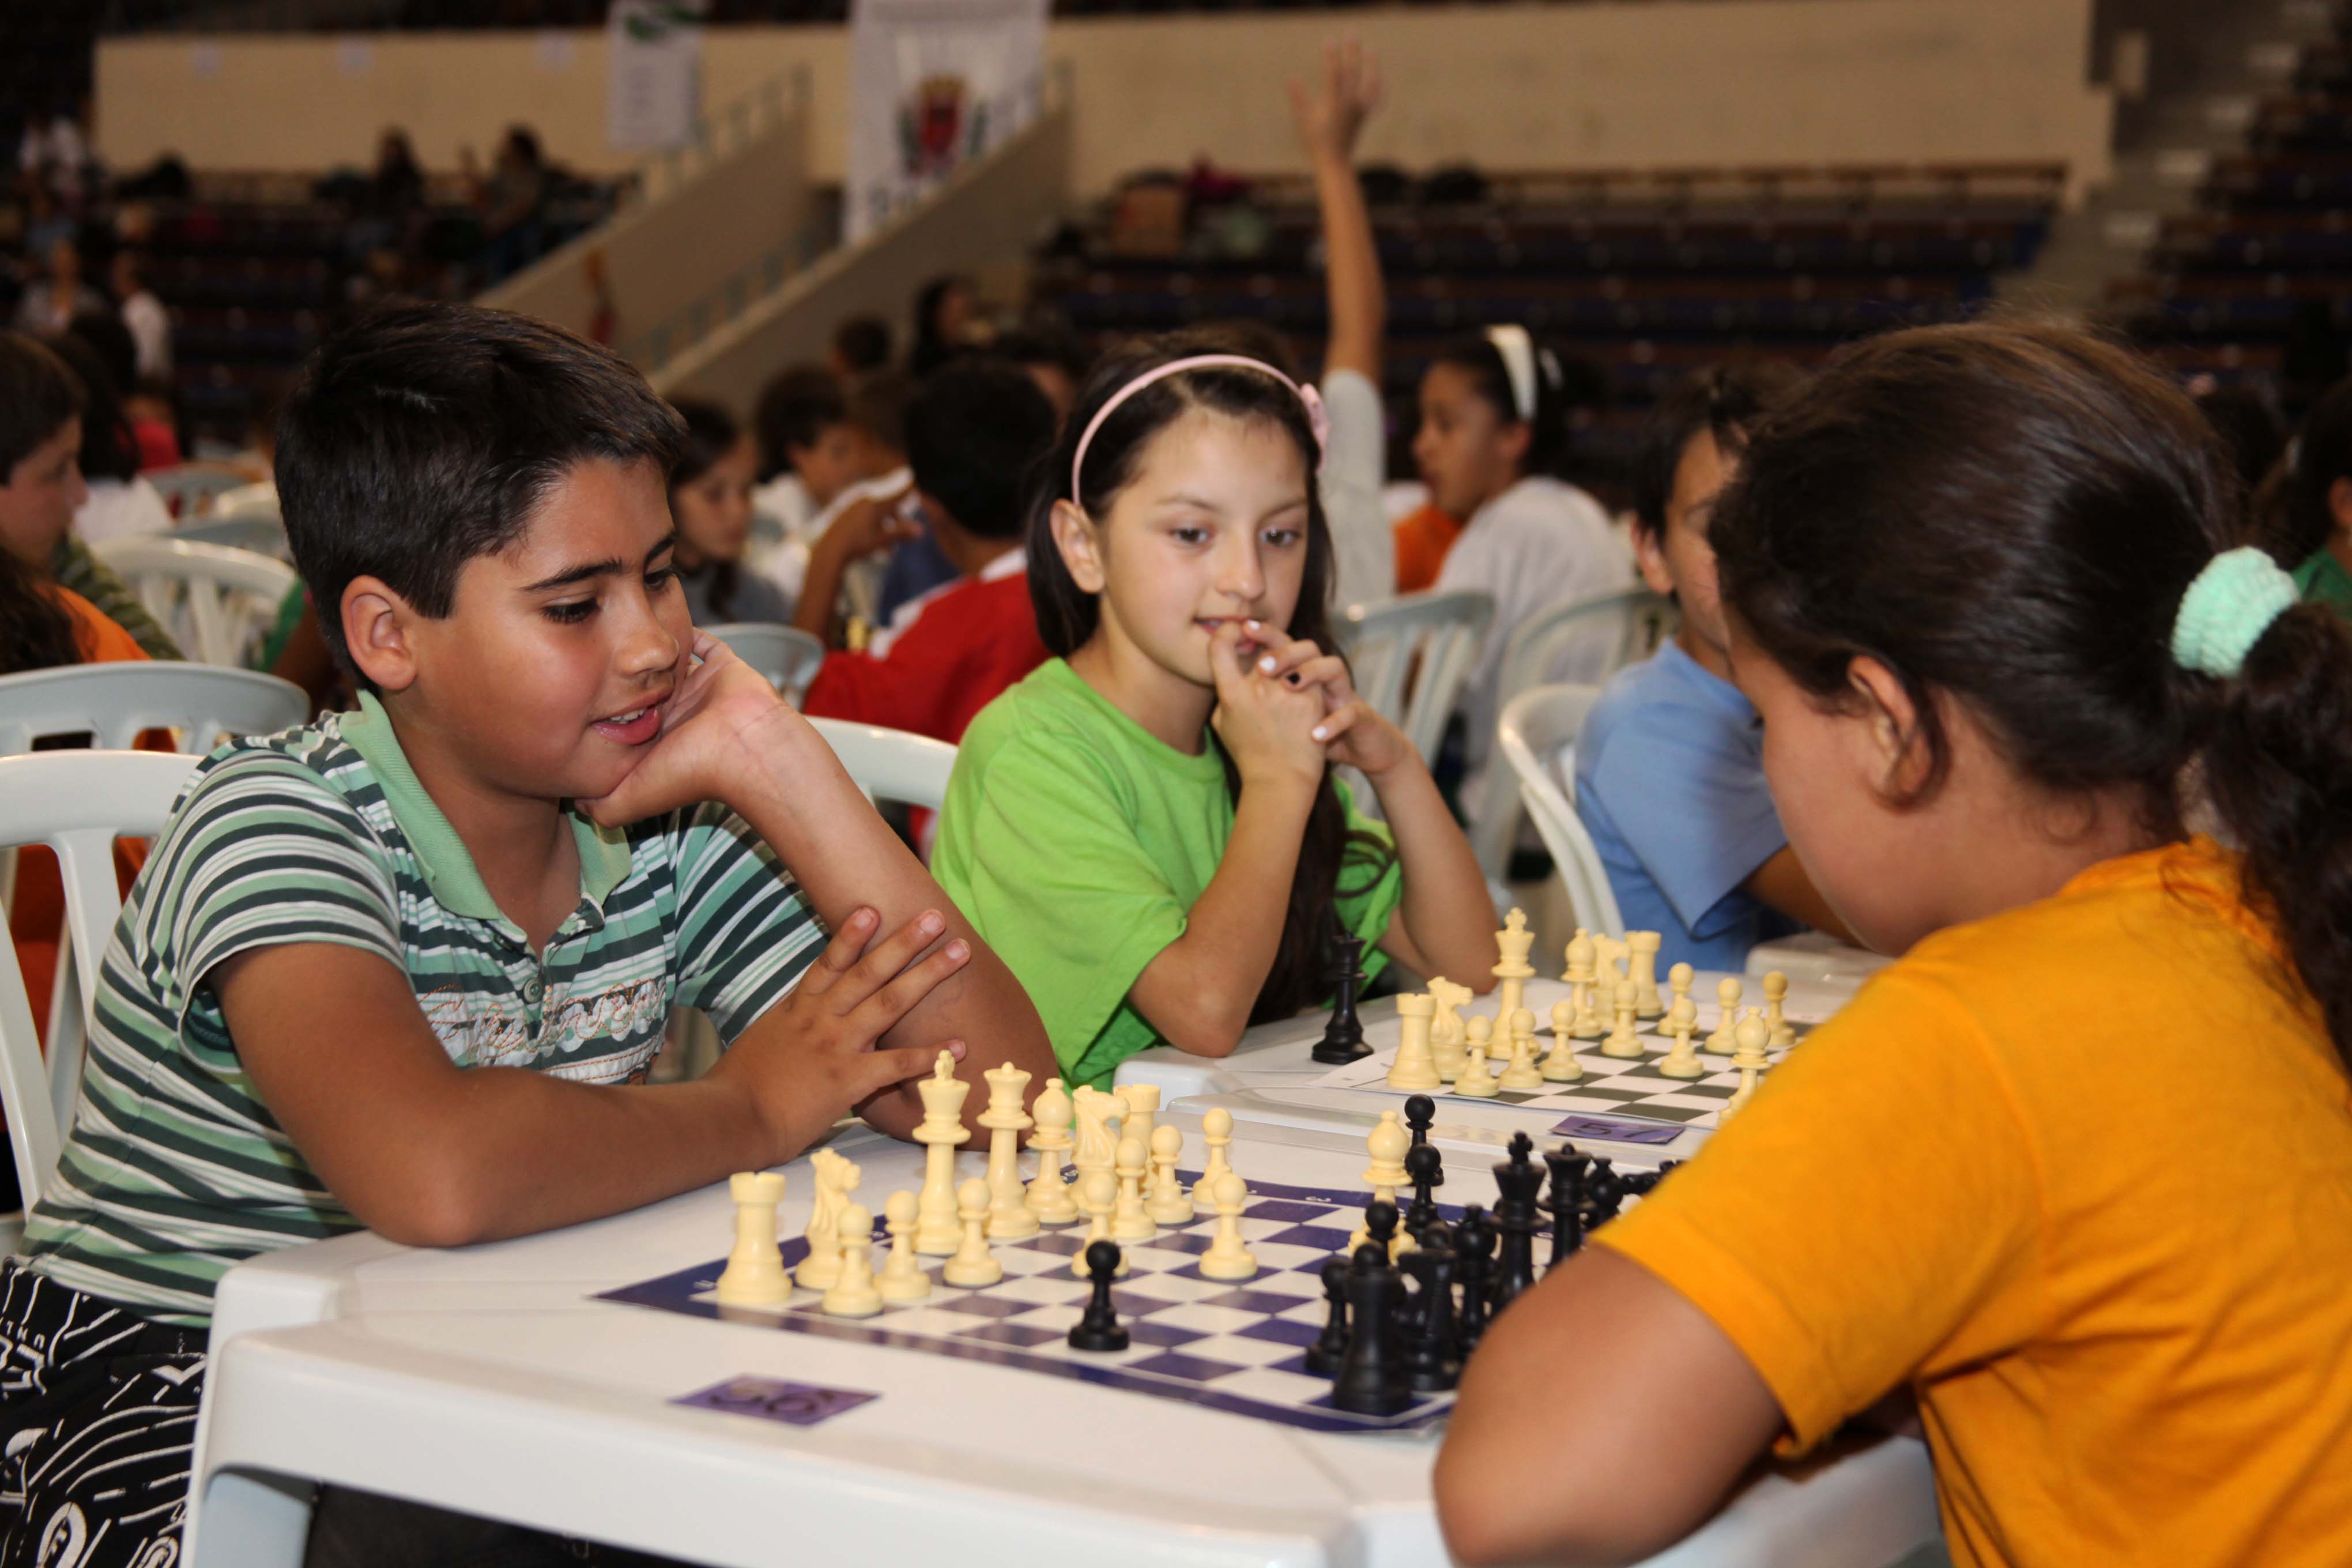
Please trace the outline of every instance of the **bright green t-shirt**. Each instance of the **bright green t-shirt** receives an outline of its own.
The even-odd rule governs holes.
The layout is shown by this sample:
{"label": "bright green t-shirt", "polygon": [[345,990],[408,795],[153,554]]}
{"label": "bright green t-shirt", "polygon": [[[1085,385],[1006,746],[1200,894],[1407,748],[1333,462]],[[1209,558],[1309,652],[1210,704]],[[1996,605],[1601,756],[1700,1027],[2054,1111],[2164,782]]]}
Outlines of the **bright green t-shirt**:
{"label": "bright green t-shirt", "polygon": [[2329,549],[2323,548],[2302,563],[2292,574],[2304,600],[2324,605],[2344,616],[2352,617],[2352,577]]}
{"label": "bright green t-shirt", "polygon": [[[963,737],[942,811],[931,868],[945,891],[1023,983],[1044,1021],[1066,1078],[1074,1084],[1105,1085],[1123,1059],[1161,1040],[1127,995],[1149,961],[1185,932],[1190,910],[1215,873],[1232,833],[1235,812],[1218,752],[1206,738],[1200,755],[1186,755],[1149,734],[1055,658],[996,699],[976,717]],[[1352,855],[1340,874],[1337,912],[1342,926],[1365,940],[1368,978],[1386,964],[1374,949],[1402,897],[1402,879],[1388,827],[1358,815],[1340,786],[1350,826],[1376,837],[1385,853],[1378,871]]]}

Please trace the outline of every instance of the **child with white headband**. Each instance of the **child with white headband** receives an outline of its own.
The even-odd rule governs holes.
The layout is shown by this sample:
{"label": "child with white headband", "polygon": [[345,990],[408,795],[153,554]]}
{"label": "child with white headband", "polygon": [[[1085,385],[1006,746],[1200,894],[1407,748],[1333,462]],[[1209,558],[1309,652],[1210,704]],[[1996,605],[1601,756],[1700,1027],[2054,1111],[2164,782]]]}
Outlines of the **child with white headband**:
{"label": "child with white headband", "polygon": [[[1446,552],[1435,591],[1476,590],[1494,596],[1496,610],[1458,705],[1467,723],[1465,804],[1475,817],[1483,814],[1484,784],[1500,703],[1512,694],[1499,690],[1505,653],[1517,626],[1556,604],[1633,584],[1632,559],[1592,496],[1554,476],[1567,457],[1566,392],[1559,360],[1521,326],[1502,325],[1442,348],[1423,377],[1414,457],[1436,508],[1465,526]],[[1541,679],[1596,682],[1606,677],[1620,639],[1617,628],[1600,626],[1560,647]]]}
{"label": "child with white headband", "polygon": [[[1126,1056],[1162,1041],[1203,1057],[1229,1054],[1246,1026],[1330,1000],[1335,938],[1360,937],[1368,975],[1392,960],[1421,975],[1445,973],[1483,987],[1493,963],[1492,911],[1475,860],[1421,759],[1396,727],[1357,699],[1327,625],[1332,549],[1315,481],[1324,424],[1315,391],[1203,334],[1181,334],[1114,352],[1090,378],[1045,468],[1030,514],[1030,582],[1043,640],[1055,657],[982,711],[965,732],[942,813],[933,868],[944,889],[1028,987],[1069,1081],[1105,1085]],[[1370,780],[1386,822],[1357,813],[1332,766],[1349,763]]]}
{"label": "child with white headband", "polygon": [[1805,1451],[1891,1393],[1916,1397],[1956,1563],[2340,1563],[2352,1553],[2352,635],[2257,549],[2228,550],[2234,498],[2210,427],[2159,372],[2125,351],[2062,325],[1992,323],[1902,331],[1851,347],[1758,429],[1713,521],[1735,678],[1761,714],[1764,764],[1791,843],[1828,901],[1869,944],[1899,957],[1791,1054],[1687,1165],[1502,1314],[1469,1363],[1435,1479],[1442,1521],[1461,1561],[1645,1558],[1701,1522],[1764,1450]]}

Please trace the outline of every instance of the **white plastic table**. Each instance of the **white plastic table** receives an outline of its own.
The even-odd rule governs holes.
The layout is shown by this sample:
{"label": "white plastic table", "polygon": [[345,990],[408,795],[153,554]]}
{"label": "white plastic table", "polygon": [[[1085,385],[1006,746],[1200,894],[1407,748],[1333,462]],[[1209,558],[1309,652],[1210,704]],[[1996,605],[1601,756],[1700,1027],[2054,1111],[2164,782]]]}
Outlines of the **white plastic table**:
{"label": "white plastic table", "polygon": [[[633,1213],[533,1237],[457,1251],[405,1249],[365,1233],[276,1254],[231,1270],[218,1296],[188,1549],[196,1568],[289,1568],[299,1561],[312,1482],[341,1484],[714,1565],[945,1559],[965,1565],[1101,1561],[1139,1565],[1436,1564],[1446,1561],[1430,1501],[1434,1435],[1328,1435],[1020,1370],[594,1300],[595,1294],[724,1255],[733,1211],[723,1184]],[[1806,1468],[1761,1471],[1710,1525],[1655,1561],[1660,1564],[1794,1564],[1883,1568],[1938,1537],[1925,1448],[1891,1438]],[[1239,1123],[1233,1161],[1244,1178],[1330,1187],[1357,1185],[1369,1116],[1328,1126],[1277,1120]],[[810,1428],[684,1407],[670,1401],[743,1373],[875,1393],[879,1398]],[[1312,1074],[1283,1064],[1319,1019],[1262,1029],[1223,1071],[1235,1095]],[[1440,1118],[1449,1203],[1492,1200],[1492,1131]],[[920,1151],[852,1127],[831,1142],[863,1166],[862,1199],[920,1184]],[[805,1225],[812,1188],[804,1159],[786,1168],[785,1235]],[[1204,1160],[1195,1105],[1178,1099],[1160,1119],[1188,1132],[1187,1165]],[[985,1154],[966,1146],[958,1176],[981,1173]],[[1627,1467],[1673,1461],[1670,1456],[1626,1455]]]}

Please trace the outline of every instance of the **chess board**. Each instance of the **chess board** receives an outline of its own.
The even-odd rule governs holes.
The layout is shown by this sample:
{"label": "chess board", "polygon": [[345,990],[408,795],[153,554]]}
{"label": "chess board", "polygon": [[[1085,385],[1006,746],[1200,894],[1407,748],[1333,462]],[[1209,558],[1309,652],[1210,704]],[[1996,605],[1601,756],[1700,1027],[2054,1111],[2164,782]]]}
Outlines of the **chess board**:
{"label": "chess board", "polygon": [[[1738,1088],[1740,1074],[1732,1068],[1728,1056],[1698,1050],[1705,1075],[1684,1080],[1664,1076],[1656,1068],[1673,1044],[1651,1020],[1638,1028],[1644,1054],[1640,1059],[1602,1056],[1598,1039],[1575,1043],[1584,1076],[1573,1082],[1547,1082],[1541,1089],[1502,1089],[1486,1100],[1467,1100],[1453,1095],[1450,1084],[1430,1093],[1442,1101],[1462,1100],[1464,1103],[1512,1105],[1559,1115],[1601,1115],[1710,1130],[1719,1122],[1721,1110]],[[1308,1087],[1369,1090],[1403,1098],[1411,1091],[1391,1089],[1384,1080],[1397,1052],[1391,1042],[1368,1057],[1331,1070]],[[1538,1032],[1538,1059],[1551,1048],[1551,1030],[1547,1026]],[[1711,1005],[1702,1009],[1703,1026],[1711,1027],[1719,1011]],[[1791,1023],[1801,1042],[1811,1025]],[[1776,1065],[1786,1053],[1773,1049],[1767,1056]],[[1499,1077],[1501,1065],[1489,1068]]]}
{"label": "chess board", "polygon": [[[1113,1287],[1114,1302],[1133,1342],[1125,1352],[1074,1352],[1066,1341],[1092,1289],[1089,1281],[1071,1271],[1086,1226],[1048,1227],[1034,1237],[993,1244],[1005,1277],[995,1285],[966,1290],[939,1280],[939,1258],[922,1259],[933,1277],[934,1293],[923,1301],[885,1305],[878,1316],[835,1319],[819,1310],[820,1292],[796,1288],[790,1301],[777,1307],[719,1306],[713,1294],[724,1258],[604,1293],[596,1298],[738,1323],[1015,1367],[1322,1432],[1415,1431],[1439,1423],[1452,1407],[1452,1393],[1416,1394],[1412,1405],[1389,1417],[1356,1415],[1331,1405],[1331,1380],[1306,1371],[1303,1358],[1328,1318],[1319,1270],[1361,1222],[1366,1191],[1336,1192],[1255,1183],[1239,1228],[1261,1266],[1255,1276],[1234,1283],[1207,1279],[1197,1265],[1214,1236],[1216,1217],[1204,1208],[1193,1222],[1123,1247],[1130,1271]],[[782,1244],[784,1264],[794,1268],[808,1253],[803,1237]],[[1538,1241],[1537,1257],[1549,1257],[1549,1241]],[[1189,1191],[1198,1173],[1180,1173]],[[1449,1224],[1460,1211],[1440,1205]]]}

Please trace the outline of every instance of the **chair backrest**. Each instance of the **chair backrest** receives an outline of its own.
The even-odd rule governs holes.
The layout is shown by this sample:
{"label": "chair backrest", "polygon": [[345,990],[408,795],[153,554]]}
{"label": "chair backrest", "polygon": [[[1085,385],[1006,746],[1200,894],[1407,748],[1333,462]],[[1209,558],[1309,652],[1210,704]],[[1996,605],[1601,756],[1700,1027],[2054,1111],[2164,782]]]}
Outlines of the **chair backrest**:
{"label": "chair backrest", "polygon": [[126,580],[147,608],[199,663],[235,668],[242,667],[247,650],[275,620],[284,599],[299,580],[291,566],[254,552],[163,536],[131,536],[93,545],[94,553]]}
{"label": "chair backrest", "polygon": [[[183,754],[110,751],[60,751],[0,758],[0,845],[46,844],[57,854],[65,897],[67,950],[79,957],[80,1021],[87,1024],[96,995],[100,962],[121,912],[112,843],[119,837],[157,835],[197,760]],[[70,1125],[84,1057],[82,1028],[51,1040],[46,1068],[13,943],[0,943],[0,1106],[5,1106],[22,1195],[29,1207],[50,1180],[58,1156],[61,1129]]]}
{"label": "chair backrest", "polygon": [[850,775],[871,798],[936,809],[943,803],[958,748],[929,737],[864,723],[820,718],[809,721],[835,752]]}
{"label": "chair backrest", "polygon": [[88,733],[98,750],[130,751],[142,731],[161,728],[176,731],[176,750],[201,756],[227,735],[268,734],[302,723],[309,714],[308,698],[289,681],[255,672],[165,661],[125,661],[56,668],[0,677],[0,756],[28,752],[37,738]]}
{"label": "chair backrest", "polygon": [[215,497],[251,483],[248,476],[222,465],[207,463],[189,463],[147,471],[143,476],[160,492],[175,518],[193,518],[201,514]]}
{"label": "chair backrest", "polygon": [[290,562],[290,549],[282,522],[274,510],[244,511],[233,516],[215,516],[176,527],[169,537],[191,542],[225,546],[260,554],[282,562]]}
{"label": "chair backrest", "polygon": [[1601,692],[1598,686],[1562,684],[1538,687],[1520,695],[1505,707],[1498,723],[1497,750],[1509,765],[1523,801],[1560,874],[1579,926],[1622,940],[1625,926],[1603,864],[1574,806],[1572,749],[1585,720]]}
{"label": "chair backrest", "polygon": [[1493,596],[1478,591],[1430,592],[1349,608],[1336,631],[1351,663],[1357,692],[1375,710],[1397,724],[1425,759],[1434,759],[1448,718],[1477,659],[1481,643],[1496,614]]}
{"label": "chair backrest", "polygon": [[737,656],[768,679],[795,707],[801,701],[827,653],[822,640],[795,627],[769,623],[724,623],[700,628],[729,647]]}

